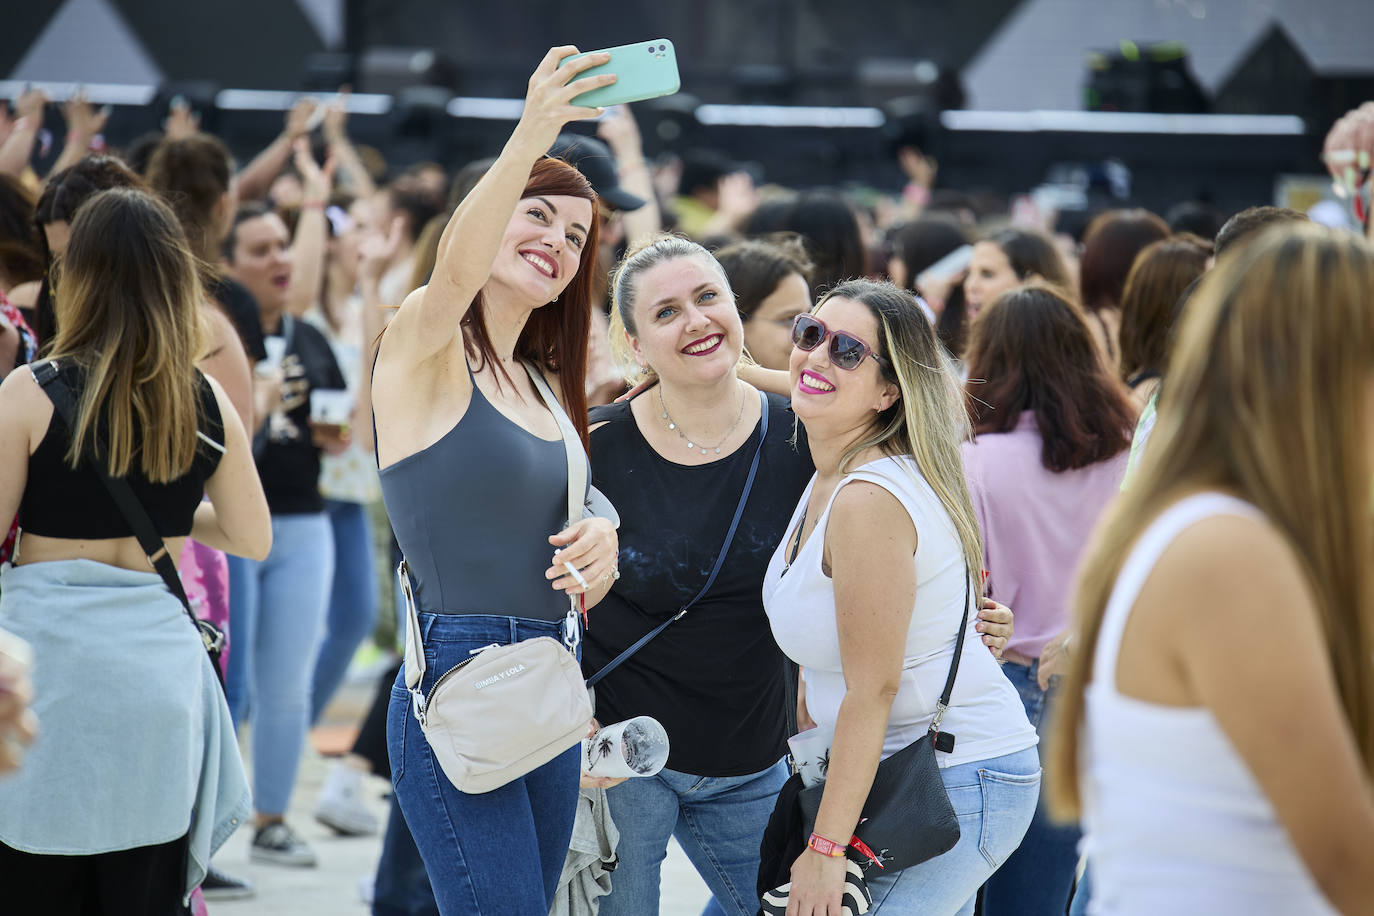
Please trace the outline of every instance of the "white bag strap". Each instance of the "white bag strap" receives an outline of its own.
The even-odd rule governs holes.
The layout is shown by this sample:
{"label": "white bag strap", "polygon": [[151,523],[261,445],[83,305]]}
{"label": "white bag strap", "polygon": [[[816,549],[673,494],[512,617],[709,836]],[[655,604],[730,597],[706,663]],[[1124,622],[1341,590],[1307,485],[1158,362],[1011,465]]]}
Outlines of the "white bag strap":
{"label": "white bag strap", "polygon": [[[539,370],[529,362],[521,360],[535,387],[558,423],[567,458],[568,482],[568,525],[581,519],[587,486],[587,457],[574,426]],[[417,609],[407,563],[403,558],[397,569],[397,575],[406,606],[405,680],[410,691],[416,716],[423,724],[424,698],[419,689],[426,669]],[[577,599],[570,597],[570,607],[565,640],[570,650],[577,646]]]}

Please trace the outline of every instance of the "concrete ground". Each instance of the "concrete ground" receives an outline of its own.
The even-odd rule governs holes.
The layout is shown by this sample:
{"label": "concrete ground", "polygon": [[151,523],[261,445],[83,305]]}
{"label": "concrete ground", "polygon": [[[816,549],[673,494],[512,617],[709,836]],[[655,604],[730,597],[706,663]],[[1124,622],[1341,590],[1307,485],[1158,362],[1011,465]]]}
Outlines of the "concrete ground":
{"label": "concrete ground", "polygon": [[[375,673],[359,672],[345,683],[326,713],[322,727],[312,734],[311,746],[306,750],[287,820],[315,850],[320,864],[314,868],[292,868],[249,862],[250,829],[240,829],[214,858],[217,867],[251,881],[258,890],[255,898],[239,901],[212,901],[208,904],[211,916],[301,916],[319,914],[346,916],[371,912],[359,895],[359,879],[373,875],[380,850],[381,837],[341,838],[313,819],[312,810],[330,761],[320,753],[346,749],[371,700],[371,691],[376,682]],[[663,867],[661,916],[700,916],[710,893],[675,842]],[[382,794],[390,789],[385,780],[369,776],[368,804],[381,820],[389,810]]]}

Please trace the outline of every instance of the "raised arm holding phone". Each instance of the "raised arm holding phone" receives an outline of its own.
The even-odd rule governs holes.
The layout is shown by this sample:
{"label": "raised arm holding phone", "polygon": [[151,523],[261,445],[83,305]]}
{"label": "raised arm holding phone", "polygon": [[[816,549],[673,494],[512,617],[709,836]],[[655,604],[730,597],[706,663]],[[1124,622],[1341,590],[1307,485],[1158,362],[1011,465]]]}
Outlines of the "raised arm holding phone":
{"label": "raised arm holding phone", "polygon": [[[579,74],[610,59],[602,53],[565,61],[577,48],[551,49],[530,78],[524,113],[498,159],[459,207],[442,234],[431,281],[408,295],[381,338],[371,380],[378,458],[387,510],[409,568],[419,632],[411,640],[423,643],[422,693],[473,652],[550,635],[577,652],[583,623],[568,611],[570,594],[591,609],[604,595],[616,573],[617,539],[613,524],[601,518],[568,519],[569,458],[559,429],[572,423],[576,455],[586,441],[585,370],[598,225],[595,192],[575,168],[544,156],[565,124],[600,113],[570,101],[584,91],[614,84],[612,73],[578,80]],[[441,770],[417,719],[403,669],[392,692],[387,738],[397,798],[422,855],[441,913],[547,915],[569,844],[578,796],[579,753],[576,746],[490,792],[460,792]],[[536,390],[535,373],[556,392],[562,423]]]}

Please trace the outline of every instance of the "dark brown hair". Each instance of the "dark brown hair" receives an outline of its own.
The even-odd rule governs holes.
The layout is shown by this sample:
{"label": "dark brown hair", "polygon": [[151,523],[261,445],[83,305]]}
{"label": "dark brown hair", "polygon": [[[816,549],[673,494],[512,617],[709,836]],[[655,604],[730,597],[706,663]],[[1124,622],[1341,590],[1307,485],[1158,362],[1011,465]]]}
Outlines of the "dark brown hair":
{"label": "dark brown hair", "polygon": [[866,259],[859,223],[849,203],[836,191],[816,190],[801,193],[780,217],[777,230],[795,232],[805,240],[808,253],[815,265],[812,274],[812,298],[817,301],[829,290],[845,280],[863,277],[866,273]]}
{"label": "dark brown hair", "polygon": [[743,241],[726,246],[715,253],[715,258],[724,270],[737,307],[744,320],[749,320],[767,297],[771,295],[788,276],[798,273],[810,285],[813,265],[807,255],[804,241],[798,235],[778,233],[768,238]]}
{"label": "dark brown hair", "polygon": [[1063,258],[1050,237],[1041,232],[1023,228],[1007,228],[996,232],[984,239],[998,246],[1006,257],[1014,273],[1023,282],[1031,279],[1033,275],[1052,285],[1063,287],[1066,292],[1071,292],[1071,277]]}
{"label": "dark brown hair", "polygon": [[166,137],[155,149],[149,161],[144,177],[152,189],[161,195],[176,215],[195,254],[206,263],[215,261],[220,248],[219,227],[214,220],[216,207],[230,187],[234,169],[232,155],[222,141],[208,134],[200,133],[184,138]]}
{"label": "dark brown hair", "polygon": [[1091,312],[1114,308],[1120,305],[1127,277],[1137,256],[1147,245],[1171,235],[1168,226],[1161,217],[1145,209],[1108,210],[1094,218],[1085,232],[1079,270],[1081,301],[1084,308]]}
{"label": "dark brown hair", "polygon": [[973,323],[967,361],[969,374],[966,389],[975,434],[1007,432],[1015,428],[1023,411],[1033,411],[1043,444],[1042,464],[1052,472],[1081,468],[1115,456],[1130,445],[1136,416],[1122,383],[1112,375],[1093,338],[1081,308],[1065,293],[1046,284],[1034,283],[1005,292],[980,312]]}
{"label": "dark brown hair", "polygon": [[1183,292],[1204,272],[1209,254],[1208,245],[1204,240],[1189,234],[1181,234],[1149,244],[1138,256],[1127,278],[1121,302],[1120,346],[1122,378],[1128,381],[1141,373],[1158,373],[1162,371],[1175,309]]}
{"label": "dark brown hair", "polygon": [[72,223],[81,205],[101,191],[113,188],[145,189],[144,182],[120,160],[112,156],[90,156],[50,177],[36,204],[35,215],[40,246],[46,268],[46,274],[35,305],[36,320],[34,330],[41,347],[45,348],[56,334],[55,287],[52,252],[48,248],[46,233],[41,230],[44,225],[60,221]]}
{"label": "dark brown hair", "polygon": [[35,199],[19,179],[9,175],[0,175],[0,271],[11,285],[38,280],[44,274],[44,260],[38,231],[34,221]]}
{"label": "dark brown hair", "polygon": [[1214,252],[1217,258],[1243,240],[1257,235],[1259,231],[1273,225],[1309,222],[1309,218],[1301,212],[1293,209],[1270,206],[1258,206],[1248,208],[1235,214],[1226,221],[1218,231],[1215,238]]}
{"label": "dark brown hair", "polygon": [[[599,234],[599,219],[595,205],[597,198],[590,184],[577,169],[560,160],[544,157],[535,163],[520,197],[551,196],[571,196],[592,201],[592,221],[584,242],[577,272],[557,300],[534,310],[527,321],[516,344],[514,356],[532,361],[541,368],[559,375],[566,410],[584,444],[588,445],[587,411],[585,385],[592,302],[591,296]],[[483,292],[478,292],[463,321],[465,348],[469,358],[478,359],[478,371],[490,361],[497,366],[498,375],[510,380],[497,358],[487,330]]]}

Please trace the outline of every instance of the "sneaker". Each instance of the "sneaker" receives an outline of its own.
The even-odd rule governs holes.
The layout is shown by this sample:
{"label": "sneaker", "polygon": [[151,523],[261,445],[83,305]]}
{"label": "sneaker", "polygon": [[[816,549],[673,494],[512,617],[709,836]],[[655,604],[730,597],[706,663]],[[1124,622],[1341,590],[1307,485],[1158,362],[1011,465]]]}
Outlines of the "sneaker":
{"label": "sneaker", "polygon": [[326,776],[314,814],[316,820],[344,836],[363,836],[378,833],[378,818],[363,804],[363,773],[340,762],[335,762],[331,766]]}
{"label": "sneaker", "polygon": [[208,900],[226,900],[247,899],[255,896],[256,890],[250,882],[227,873],[210,864],[201,885],[202,896]]}
{"label": "sneaker", "polygon": [[275,822],[258,829],[251,844],[250,857],[253,861],[258,861],[291,866],[312,867],[318,864],[314,851],[284,822]]}

